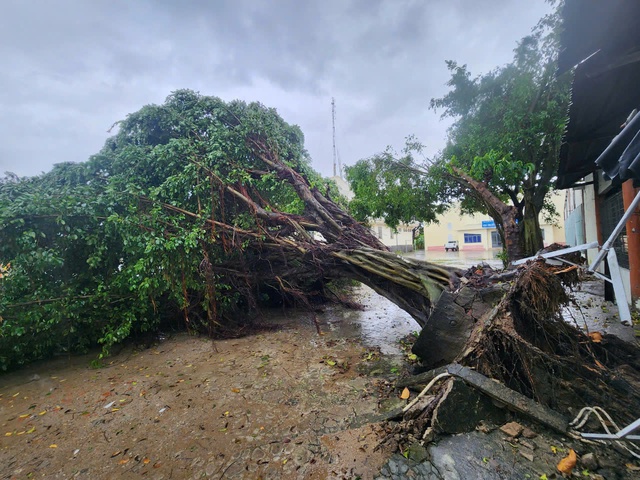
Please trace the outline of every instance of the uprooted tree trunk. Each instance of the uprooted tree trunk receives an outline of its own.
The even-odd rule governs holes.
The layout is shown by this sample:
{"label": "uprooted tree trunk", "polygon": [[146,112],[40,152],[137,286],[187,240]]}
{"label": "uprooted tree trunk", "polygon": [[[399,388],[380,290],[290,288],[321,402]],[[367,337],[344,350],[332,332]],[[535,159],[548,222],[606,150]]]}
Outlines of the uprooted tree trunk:
{"label": "uprooted tree trunk", "polygon": [[[212,180],[219,183],[226,196],[244,205],[255,218],[259,227],[256,231],[242,229],[233,225],[211,219],[204,220],[231,249],[241,251],[241,255],[213,265],[206,259],[204,266],[222,277],[224,282],[230,284],[252,304],[258,288],[262,288],[266,285],[298,303],[309,304],[309,286],[321,288],[327,280],[344,278],[360,281],[406,310],[422,327],[426,324],[434,301],[455,282],[460,270],[404,258],[389,252],[388,248],[366,228],[345,212],[316,188],[312,188],[304,177],[283,162],[259,140],[251,139],[257,157],[263,161],[266,168],[291,185],[305,205],[304,215],[298,215],[282,212],[266,202],[258,192],[243,184],[230,185],[222,183],[213,172],[209,172]],[[185,216],[200,219],[197,214],[165,203],[164,208]]]}
{"label": "uprooted tree trunk", "polygon": [[[433,308],[443,292],[453,290],[462,283],[473,285],[459,270],[402,258],[391,253],[373,234],[306,181],[304,177],[284,163],[262,140],[254,138],[248,141],[266,169],[254,175],[269,172],[291,185],[305,205],[304,215],[295,215],[282,212],[270,205],[249,185],[223,183],[210,171],[211,181],[217,182],[227,198],[244,205],[257,221],[258,230],[248,230],[214,219],[205,220],[208,227],[222,240],[242,251],[234,260],[211,264],[205,255],[203,269],[213,271],[249,299],[254,297],[261,286],[267,285],[284,295],[305,304],[314,292],[322,288],[326,280],[345,278],[358,280],[406,310],[422,327],[428,325]],[[470,367],[539,402],[567,413],[569,407],[577,409],[587,405],[604,404],[623,421],[640,407],[639,383],[640,358],[637,348],[609,338],[597,344],[560,317],[560,306],[568,300],[559,276],[535,263],[523,268],[509,291],[494,309],[477,319],[468,338],[456,354],[455,362]],[[187,217],[202,219],[196,214],[168,205],[163,206]],[[435,410],[431,405],[422,413],[428,417]]]}
{"label": "uprooted tree trunk", "polygon": [[[614,336],[595,333],[589,336],[568,323],[561,315],[561,308],[571,301],[564,288],[577,282],[576,268],[550,267],[541,259],[520,267],[509,290],[494,307],[486,309],[471,330],[466,341],[445,362],[466,366],[533,400],[538,404],[560,413],[559,421],[544,423],[559,431],[563,430],[582,408],[598,406],[605,409],[621,427],[634,421],[640,408],[640,360],[638,345],[625,342]],[[419,406],[419,411],[405,412],[405,421],[395,428],[415,436],[441,427],[437,408],[445,403],[459,380],[448,376],[440,389],[432,387],[430,401]],[[425,385],[428,374],[402,380],[402,385]],[[445,411],[463,407],[459,396],[451,395],[458,404],[441,409]],[[516,399],[508,408],[520,412],[523,401]],[[596,423],[585,428],[600,431],[602,426]],[[470,408],[483,410],[481,402]],[[531,418],[539,420],[548,415],[543,412],[543,416]],[[475,425],[466,423],[472,430]]]}

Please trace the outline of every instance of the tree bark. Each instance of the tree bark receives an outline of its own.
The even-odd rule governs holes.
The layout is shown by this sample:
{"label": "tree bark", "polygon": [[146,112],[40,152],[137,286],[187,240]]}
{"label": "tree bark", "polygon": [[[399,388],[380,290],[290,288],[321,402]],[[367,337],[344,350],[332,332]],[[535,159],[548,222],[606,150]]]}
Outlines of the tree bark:
{"label": "tree bark", "polygon": [[490,191],[484,183],[474,179],[461,170],[454,166],[452,168],[461,183],[474,190],[481,200],[485,205],[493,219],[498,218],[502,227],[503,239],[509,262],[522,258],[526,255],[521,242],[520,229],[516,220],[518,215],[518,209],[514,206],[507,205]]}

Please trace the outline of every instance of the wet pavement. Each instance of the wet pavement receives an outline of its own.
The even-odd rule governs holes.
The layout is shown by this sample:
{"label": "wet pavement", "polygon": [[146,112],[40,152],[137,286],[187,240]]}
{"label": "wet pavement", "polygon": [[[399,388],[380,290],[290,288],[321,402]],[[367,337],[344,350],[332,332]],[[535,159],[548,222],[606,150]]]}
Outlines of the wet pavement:
{"label": "wet pavement", "polygon": [[398,341],[402,338],[420,330],[418,323],[406,312],[390,301],[376,293],[367,286],[362,285],[355,288],[355,300],[364,305],[364,310],[347,310],[337,307],[329,308],[322,316],[323,321],[326,321],[332,331],[344,336],[351,336],[358,337],[365,346],[379,348],[382,353],[387,355],[398,356],[402,354]]}
{"label": "wet pavement", "polygon": [[502,261],[495,257],[496,251],[459,251],[455,252],[437,251],[429,251],[420,250],[406,254],[410,257],[443,265],[461,268],[468,268],[483,263],[490,265],[493,269],[502,269],[503,265]]}

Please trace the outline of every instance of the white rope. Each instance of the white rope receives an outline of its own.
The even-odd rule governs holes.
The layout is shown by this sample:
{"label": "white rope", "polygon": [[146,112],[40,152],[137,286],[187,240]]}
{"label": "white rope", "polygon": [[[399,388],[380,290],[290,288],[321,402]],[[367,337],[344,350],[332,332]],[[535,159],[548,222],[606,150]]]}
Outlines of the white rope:
{"label": "white rope", "polygon": [[445,372],[438,375],[429,382],[429,384],[420,392],[416,398],[403,408],[402,412],[404,413],[416,404],[421,397],[423,397],[436,382],[443,378],[451,376],[451,374]]}
{"label": "white rope", "polygon": [[[617,433],[621,430],[616,423],[606,411],[600,407],[596,406],[594,407],[584,407],[570,424],[576,430],[582,427],[588,420],[592,413],[595,415],[606,432],[607,434],[612,435],[612,433],[602,416],[606,417],[609,423],[614,427]],[[632,443],[627,443],[615,440],[617,444],[626,450],[634,457],[640,459],[640,448]]]}

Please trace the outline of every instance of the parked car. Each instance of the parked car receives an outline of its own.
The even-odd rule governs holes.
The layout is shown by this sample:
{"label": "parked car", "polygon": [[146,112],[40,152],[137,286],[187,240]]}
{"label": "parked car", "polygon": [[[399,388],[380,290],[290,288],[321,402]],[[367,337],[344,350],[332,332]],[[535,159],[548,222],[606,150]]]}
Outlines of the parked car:
{"label": "parked car", "polygon": [[445,249],[448,253],[449,250],[454,251],[458,251],[459,249],[458,241],[448,241],[445,245]]}

